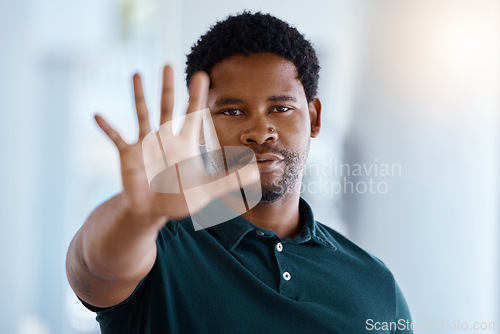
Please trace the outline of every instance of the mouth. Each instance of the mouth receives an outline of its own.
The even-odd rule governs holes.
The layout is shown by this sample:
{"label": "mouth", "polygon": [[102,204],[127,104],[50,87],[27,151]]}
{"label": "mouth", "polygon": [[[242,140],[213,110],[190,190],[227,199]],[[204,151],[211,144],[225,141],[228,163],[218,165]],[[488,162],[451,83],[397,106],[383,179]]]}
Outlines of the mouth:
{"label": "mouth", "polygon": [[269,173],[274,171],[278,169],[283,161],[283,157],[282,156],[270,153],[265,153],[267,154],[256,154],[256,159],[259,170],[262,173]]}
{"label": "mouth", "polygon": [[[239,158],[233,160],[233,163],[229,163],[230,167],[236,168],[240,168],[251,163],[256,163],[260,173],[269,173],[274,171],[279,170],[280,166],[284,161],[283,156],[275,153],[253,153],[251,154],[246,154]],[[252,159],[255,154],[255,160]]]}
{"label": "mouth", "polygon": [[283,157],[279,155],[272,153],[265,153],[263,154],[255,154],[257,163],[258,162],[275,161],[279,161],[283,160]]}

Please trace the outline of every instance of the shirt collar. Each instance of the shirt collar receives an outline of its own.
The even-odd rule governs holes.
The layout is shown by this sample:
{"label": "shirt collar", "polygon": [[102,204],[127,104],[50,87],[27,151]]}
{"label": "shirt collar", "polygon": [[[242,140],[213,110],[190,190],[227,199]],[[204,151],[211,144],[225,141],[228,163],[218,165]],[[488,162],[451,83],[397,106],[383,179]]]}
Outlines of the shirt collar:
{"label": "shirt collar", "polygon": [[[214,231],[218,236],[224,246],[231,252],[240,242],[247,233],[251,231],[259,231],[263,233],[262,237],[272,237],[277,235],[270,230],[264,229],[239,216],[234,218],[221,224],[216,225],[207,229]],[[286,238],[282,241],[287,241],[298,244],[302,243],[311,242],[336,250],[337,248],[332,237],[331,239],[320,227],[318,222],[314,220],[314,218],[312,210],[308,203],[302,198],[300,198],[299,205],[299,211],[301,215],[303,223],[303,226],[301,230],[293,239]]]}

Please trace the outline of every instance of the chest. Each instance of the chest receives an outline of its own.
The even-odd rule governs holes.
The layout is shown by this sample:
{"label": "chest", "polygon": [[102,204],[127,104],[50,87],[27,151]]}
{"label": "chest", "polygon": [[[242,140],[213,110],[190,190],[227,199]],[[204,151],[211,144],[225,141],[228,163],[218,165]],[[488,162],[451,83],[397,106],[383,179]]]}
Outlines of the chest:
{"label": "chest", "polygon": [[151,274],[148,293],[153,312],[158,312],[168,319],[170,324],[176,322],[191,326],[193,331],[198,332],[198,326],[209,323],[216,328],[252,328],[252,332],[270,332],[269,326],[277,326],[276,330],[281,332],[284,326],[298,332],[306,332],[315,327],[317,332],[333,332],[341,327],[340,333],[364,331],[366,319],[389,319],[393,314],[393,297],[389,280],[381,279],[379,274],[364,264],[329,248],[314,244],[294,244],[268,240],[261,244],[252,241],[242,242],[231,252],[222,247],[209,246],[187,248],[173,245],[156,270]]}

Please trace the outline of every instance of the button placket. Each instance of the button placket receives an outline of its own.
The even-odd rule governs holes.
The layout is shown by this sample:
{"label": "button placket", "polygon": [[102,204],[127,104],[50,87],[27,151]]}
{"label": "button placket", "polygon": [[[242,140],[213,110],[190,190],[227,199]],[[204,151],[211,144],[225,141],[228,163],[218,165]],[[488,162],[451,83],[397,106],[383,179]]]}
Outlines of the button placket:
{"label": "button placket", "polygon": [[276,245],[276,249],[278,252],[282,252],[283,248],[283,244],[280,242],[279,241]]}

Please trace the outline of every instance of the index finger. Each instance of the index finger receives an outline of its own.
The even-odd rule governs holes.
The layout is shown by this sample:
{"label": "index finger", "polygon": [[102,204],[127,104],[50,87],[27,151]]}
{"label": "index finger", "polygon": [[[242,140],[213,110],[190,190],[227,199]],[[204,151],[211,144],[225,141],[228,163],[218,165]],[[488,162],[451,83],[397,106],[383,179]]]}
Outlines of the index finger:
{"label": "index finger", "polygon": [[190,97],[184,125],[180,133],[180,135],[192,134],[197,135],[199,134],[199,130],[201,123],[202,118],[201,113],[195,113],[196,111],[200,111],[206,107],[209,84],[209,78],[207,73],[200,71],[192,75],[191,81],[189,87],[189,91]]}

